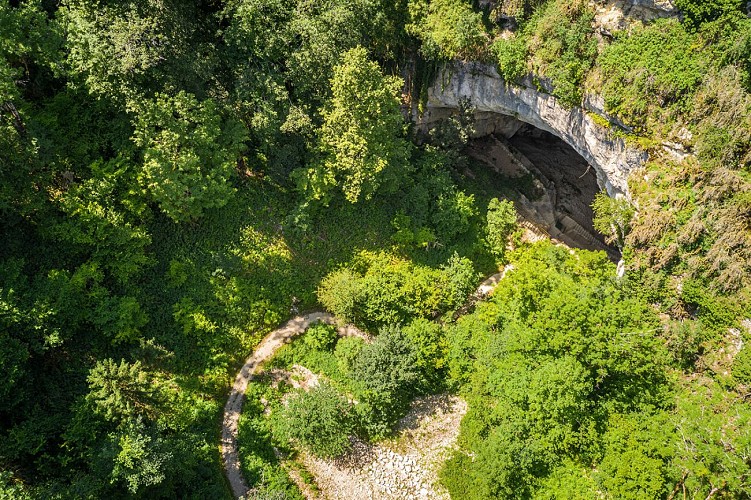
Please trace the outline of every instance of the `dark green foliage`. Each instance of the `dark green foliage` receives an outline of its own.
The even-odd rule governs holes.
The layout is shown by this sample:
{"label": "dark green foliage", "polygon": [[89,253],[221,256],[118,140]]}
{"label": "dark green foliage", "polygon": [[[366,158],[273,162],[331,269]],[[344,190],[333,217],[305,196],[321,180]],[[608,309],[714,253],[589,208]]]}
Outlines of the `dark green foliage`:
{"label": "dark green foliage", "polygon": [[[403,190],[404,194],[400,203],[400,210],[392,222],[396,232],[392,238],[397,243],[404,246],[430,249],[455,243],[459,237],[466,236],[472,220],[477,214],[474,197],[458,189],[451,178],[451,157],[456,154],[456,150],[444,152],[429,148],[416,159],[418,169],[414,176]],[[433,137],[441,136],[442,146],[447,148],[458,147],[462,139],[448,139],[449,135],[455,138],[463,135],[452,128],[455,133],[445,130]]]}
{"label": "dark green foliage", "polygon": [[144,488],[160,484],[165,478],[164,468],[173,457],[165,443],[148,430],[140,419],[127,421],[123,428],[117,432],[109,435],[110,447],[104,453],[112,456],[106,457],[112,460],[111,482],[123,484],[128,491],[132,494],[143,492]]}
{"label": "dark green foliage", "polygon": [[704,23],[716,20],[732,12],[739,13],[744,5],[743,0],[675,0],[675,6],[681,11],[684,16],[684,22],[694,29],[699,28]]}
{"label": "dark green foliage", "polygon": [[146,416],[155,417],[155,408],[157,388],[143,369],[139,361],[131,364],[122,359],[118,365],[113,359],[107,359],[100,362],[92,369],[88,378],[90,391],[87,395],[87,400],[93,404],[94,412],[102,416],[108,421],[121,422],[132,420],[135,416]]}
{"label": "dark green foliage", "polygon": [[194,96],[180,91],[174,98],[158,93],[155,99],[137,107],[138,117],[135,128],[134,142],[144,149],[144,164],[138,178],[143,189],[148,192],[164,213],[176,222],[199,219],[205,209],[224,206],[234,191],[228,181],[237,163],[245,132],[235,119],[222,120],[221,111],[213,100],[199,102]]}
{"label": "dark green foliage", "polygon": [[469,141],[476,132],[475,125],[475,116],[476,108],[469,97],[461,97],[458,102],[458,108],[453,115],[435,125],[429,132],[429,139],[431,144],[437,146],[443,154],[428,149],[424,156],[425,168],[430,168],[433,162],[437,168],[442,164],[461,162],[463,158],[460,154],[467,145]]}
{"label": "dark green foliage", "polygon": [[505,34],[494,41],[492,47],[500,74],[508,84],[518,83],[519,79],[530,73],[537,79],[538,88],[559,98],[562,103],[569,107],[580,106],[583,95],[583,83],[597,56],[597,43],[593,33],[592,24],[594,14],[588,4],[580,0],[573,1],[551,0],[540,5],[528,20],[523,20],[523,25],[511,36]]}
{"label": "dark green foliage", "polygon": [[348,437],[352,429],[351,405],[346,400],[332,385],[323,383],[308,391],[301,391],[294,394],[290,397],[280,414],[277,429],[279,433],[316,455],[325,458],[335,457],[341,455],[349,448],[350,444]]}
{"label": "dark green foliage", "polygon": [[363,346],[351,366],[351,376],[359,389],[358,399],[360,403],[355,407],[359,420],[359,426],[370,438],[381,438],[389,434],[392,427],[408,408],[411,396],[415,394],[420,382],[421,372],[417,365],[418,359],[417,347],[412,343],[407,335],[398,327],[390,327],[382,330],[374,342]]}
{"label": "dark green foliage", "polygon": [[[67,52],[66,69],[72,81],[83,86],[97,97],[114,99],[120,106],[170,87],[185,88],[194,94],[202,89],[201,77],[214,66],[209,47],[201,40],[201,29],[194,20],[201,14],[198,5],[168,1],[159,3],[137,0],[122,2],[91,2],[84,0],[73,0],[62,7],[59,13],[66,35]],[[193,56],[197,51],[202,53],[203,57]]]}

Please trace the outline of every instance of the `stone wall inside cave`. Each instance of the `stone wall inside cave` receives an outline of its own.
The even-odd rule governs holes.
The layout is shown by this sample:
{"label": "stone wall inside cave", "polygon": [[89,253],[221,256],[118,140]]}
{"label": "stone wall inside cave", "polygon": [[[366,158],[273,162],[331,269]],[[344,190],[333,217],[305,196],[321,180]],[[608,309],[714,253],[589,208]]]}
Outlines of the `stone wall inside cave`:
{"label": "stone wall inside cave", "polygon": [[428,91],[427,107],[422,115],[413,117],[420,128],[428,128],[458,110],[463,99],[469,99],[476,110],[478,136],[499,133],[506,136],[513,135],[513,128],[525,123],[552,134],[565,142],[590,164],[596,173],[598,184],[612,196],[629,195],[627,179],[631,172],[644,164],[649,156],[643,151],[630,145],[601,122],[608,121],[594,110],[565,107],[554,97],[538,90],[529,82],[524,86],[507,85],[493,67],[474,63],[456,63],[445,68]]}
{"label": "stone wall inside cave", "polygon": [[597,119],[593,111],[563,106],[553,97],[531,86],[508,86],[492,67],[474,64],[457,64],[445,70],[429,89],[426,110],[415,120],[419,129],[424,133],[458,112],[462,100],[469,99],[474,110],[474,134],[466,153],[478,162],[509,178],[531,175],[535,180],[539,192],[533,197],[528,193],[517,192],[516,205],[522,219],[529,221],[552,237],[574,247],[605,251],[614,259],[618,257],[617,249],[607,246],[602,236],[593,229],[591,204],[597,191],[604,190],[611,196],[629,196],[627,179],[632,172],[642,166],[648,157],[646,153],[628,144]]}

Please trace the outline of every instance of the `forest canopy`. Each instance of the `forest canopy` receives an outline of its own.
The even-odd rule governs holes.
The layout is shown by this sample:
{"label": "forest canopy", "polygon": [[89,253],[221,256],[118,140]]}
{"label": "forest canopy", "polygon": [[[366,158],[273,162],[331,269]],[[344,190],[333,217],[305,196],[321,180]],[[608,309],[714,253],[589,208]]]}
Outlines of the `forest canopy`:
{"label": "forest canopy", "polygon": [[[347,452],[351,436],[374,442],[390,435],[415,398],[449,391],[469,403],[455,451],[441,468],[440,481],[455,498],[740,498],[751,497],[751,330],[751,201],[751,20],[741,0],[674,0],[677,11],[604,30],[597,15],[602,2],[551,0],[211,0],[0,0],[0,498],[229,498],[219,450],[221,411],[238,367],[264,336],[298,313],[324,309],[370,333],[372,339],[337,338],[335,331],[318,324],[270,361],[282,370],[301,363],[325,379],[316,390],[288,395],[255,381],[248,389],[239,435],[243,474],[261,495],[301,496],[277,455],[303,449],[327,458]],[[574,251],[546,242],[530,244],[520,220],[519,182],[480,170],[466,151],[476,132],[471,100],[430,131],[420,130],[412,119],[427,108],[427,90],[441,69],[472,62],[496,68],[503,84],[549,94],[562,109],[582,108],[608,135],[649,153],[642,172],[629,178],[629,197],[595,197],[593,225],[623,260],[619,269],[603,252]],[[487,302],[472,295],[481,277],[508,270]]]}

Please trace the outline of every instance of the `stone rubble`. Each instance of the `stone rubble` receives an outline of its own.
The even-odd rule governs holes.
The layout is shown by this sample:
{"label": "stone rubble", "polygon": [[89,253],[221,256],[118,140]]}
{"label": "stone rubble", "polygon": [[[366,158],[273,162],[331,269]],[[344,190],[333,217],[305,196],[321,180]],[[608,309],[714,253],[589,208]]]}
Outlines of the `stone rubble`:
{"label": "stone rubble", "polygon": [[322,460],[307,454],[302,455],[301,460],[305,466],[316,478],[317,483],[325,498],[346,500],[357,499],[436,499],[441,500],[450,498],[438,483],[437,470],[455,445],[461,419],[466,411],[466,403],[456,396],[439,395],[420,399],[414,403],[411,411],[399,424],[400,431],[395,439],[376,445],[354,440],[351,452],[337,460]]}

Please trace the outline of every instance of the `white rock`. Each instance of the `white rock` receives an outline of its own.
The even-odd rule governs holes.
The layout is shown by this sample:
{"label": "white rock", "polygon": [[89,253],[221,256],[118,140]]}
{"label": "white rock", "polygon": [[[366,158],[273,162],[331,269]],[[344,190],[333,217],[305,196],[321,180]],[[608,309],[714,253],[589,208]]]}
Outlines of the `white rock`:
{"label": "white rock", "polygon": [[488,112],[510,116],[556,135],[567,143],[592,165],[597,174],[598,184],[612,196],[619,194],[628,195],[627,179],[631,171],[643,165],[648,158],[647,153],[629,145],[596,122],[591,116],[580,108],[567,109],[553,96],[541,92],[531,86],[508,86],[493,67],[476,63],[457,63],[452,67],[446,68],[428,91],[428,109],[420,123],[427,126],[446,114],[445,109],[458,109],[460,99],[468,96],[478,112]]}

